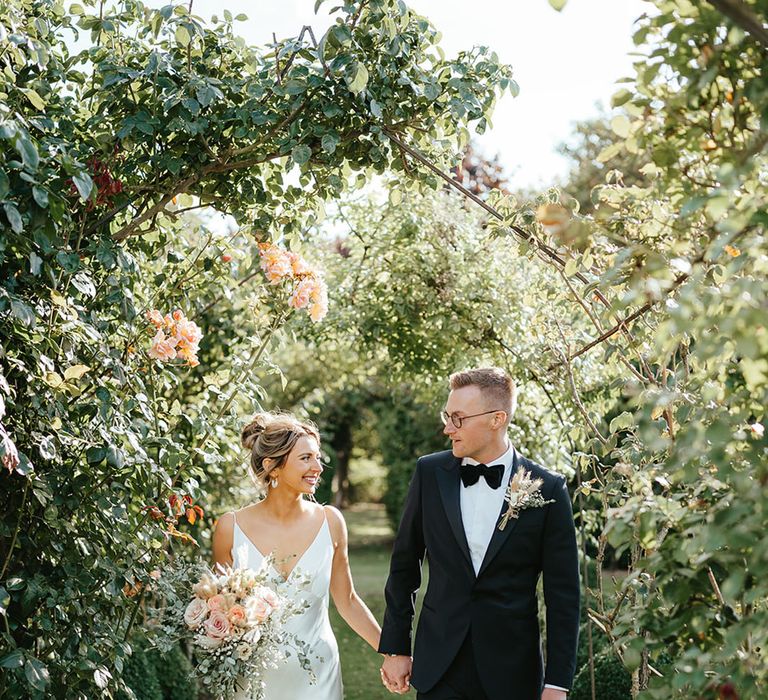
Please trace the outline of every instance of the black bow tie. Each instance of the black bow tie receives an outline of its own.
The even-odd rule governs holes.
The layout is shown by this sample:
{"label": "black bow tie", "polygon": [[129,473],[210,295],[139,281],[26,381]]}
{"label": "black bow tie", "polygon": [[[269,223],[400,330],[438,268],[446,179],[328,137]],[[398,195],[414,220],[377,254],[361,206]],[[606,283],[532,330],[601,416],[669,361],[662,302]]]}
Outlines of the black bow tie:
{"label": "black bow tie", "polygon": [[489,487],[496,490],[501,485],[504,469],[504,464],[486,465],[481,463],[479,464],[462,464],[460,468],[460,473],[463,484],[466,487],[476,484],[481,476],[484,477]]}

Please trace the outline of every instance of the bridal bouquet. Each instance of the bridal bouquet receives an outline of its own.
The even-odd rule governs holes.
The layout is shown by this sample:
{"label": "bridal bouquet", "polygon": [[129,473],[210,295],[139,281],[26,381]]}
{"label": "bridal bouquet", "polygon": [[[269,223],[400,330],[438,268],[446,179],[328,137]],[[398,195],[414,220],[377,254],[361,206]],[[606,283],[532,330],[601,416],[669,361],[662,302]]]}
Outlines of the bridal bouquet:
{"label": "bridal bouquet", "polygon": [[161,575],[159,587],[165,606],[159,613],[160,628],[155,643],[161,651],[169,649],[177,640],[187,640],[194,647],[196,662],[194,670],[208,692],[218,698],[232,698],[237,693],[249,693],[248,697],[261,698],[264,689],[263,678],[265,671],[278,666],[287,656],[286,647],[293,647],[300,664],[313,678],[306,645],[285,630],[285,622],[292,616],[304,610],[307,604],[297,592],[309,585],[309,580],[300,576],[292,577],[290,593],[279,586],[271,557],[266,559],[258,571],[218,567],[216,572],[203,565],[179,565]]}

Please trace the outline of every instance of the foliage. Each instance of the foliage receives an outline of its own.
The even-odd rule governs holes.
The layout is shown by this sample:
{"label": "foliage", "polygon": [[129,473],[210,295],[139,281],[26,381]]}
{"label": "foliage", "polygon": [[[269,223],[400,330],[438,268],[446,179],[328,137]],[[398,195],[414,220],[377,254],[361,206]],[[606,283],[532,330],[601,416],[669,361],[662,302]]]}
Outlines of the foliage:
{"label": "foliage", "polygon": [[[594,659],[595,696],[601,700],[629,700],[631,696],[631,676],[617,657],[612,652],[598,654]],[[589,700],[593,697],[589,664],[584,664],[577,673],[569,697],[575,700]]]}
{"label": "foliage", "polygon": [[[191,677],[191,664],[180,646],[174,646],[169,652],[161,653],[146,644],[142,637],[135,635],[132,641],[133,652],[126,662],[122,679],[138,700],[185,700],[196,696],[197,688]],[[121,691],[116,694],[117,700],[133,700],[126,691]]]}
{"label": "foliage", "polygon": [[[0,637],[0,696],[91,698],[116,692],[129,651],[129,634],[140,615],[144,587],[170,550],[209,537],[195,504],[228,492],[226,465],[242,460],[235,448],[238,416],[260,404],[256,367],[276,368],[273,353],[288,339],[290,313],[285,290],[263,280],[253,240],[282,239],[297,244],[304,226],[323,216],[323,200],[362,184],[373,172],[404,169],[400,153],[391,146],[389,134],[418,142],[450,161],[471,124],[489,117],[497,93],[512,86],[509,70],[481,48],[446,60],[428,23],[394,0],[343,3],[336,22],[316,46],[306,35],[280,42],[276,50],[250,47],[236,36],[230,13],[208,25],[182,5],[151,9],[134,0],[112,6],[88,1],[66,9],[61,1],[14,0],[0,7],[0,226],[0,294],[3,487],[0,491],[0,600],[4,624]],[[181,368],[151,360],[146,312],[156,308],[165,313],[180,309],[202,329],[197,368]],[[242,228],[229,237],[206,212],[189,212],[209,204],[234,215]]]}

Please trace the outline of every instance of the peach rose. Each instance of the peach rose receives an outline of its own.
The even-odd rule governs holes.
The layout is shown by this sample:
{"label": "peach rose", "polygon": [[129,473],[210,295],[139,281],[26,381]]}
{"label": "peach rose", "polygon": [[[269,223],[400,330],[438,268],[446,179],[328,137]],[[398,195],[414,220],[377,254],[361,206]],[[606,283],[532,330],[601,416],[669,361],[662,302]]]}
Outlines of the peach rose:
{"label": "peach rose", "polygon": [[299,255],[293,252],[288,252],[287,254],[291,264],[294,275],[299,276],[307,275],[311,273],[311,269],[304,259]]}
{"label": "peach rose", "polygon": [[164,321],[162,314],[156,309],[151,309],[153,310],[147,311],[147,317],[148,321],[152,323],[155,327],[159,329],[163,325]]}
{"label": "peach rose", "polygon": [[205,636],[213,640],[222,640],[230,635],[231,629],[229,621],[225,613],[219,610],[213,610],[204,624],[205,632]]}
{"label": "peach rose", "polygon": [[244,607],[238,604],[234,604],[229,609],[228,614],[228,618],[231,624],[237,626],[245,626],[247,623],[247,615]]}
{"label": "peach rose", "polygon": [[152,341],[152,344],[148,353],[151,358],[166,361],[175,359],[176,355],[175,346],[177,342],[171,335],[167,339],[163,330],[158,330]]}
{"label": "peach rose", "polygon": [[226,612],[228,607],[227,602],[224,596],[220,594],[216,594],[207,599],[207,605],[209,610],[214,611]]}
{"label": "peach rose", "polygon": [[254,622],[263,623],[269,616],[274,608],[263,598],[258,596],[251,599],[247,604],[246,610],[249,621]]}
{"label": "peach rose", "polygon": [[190,602],[187,607],[184,614],[184,623],[191,629],[193,629],[200,625],[206,618],[209,610],[206,601],[196,597],[194,597]]}
{"label": "peach rose", "polygon": [[311,295],[316,284],[312,278],[305,278],[296,283],[292,294],[289,303],[291,307],[298,309],[304,308],[310,303]]}

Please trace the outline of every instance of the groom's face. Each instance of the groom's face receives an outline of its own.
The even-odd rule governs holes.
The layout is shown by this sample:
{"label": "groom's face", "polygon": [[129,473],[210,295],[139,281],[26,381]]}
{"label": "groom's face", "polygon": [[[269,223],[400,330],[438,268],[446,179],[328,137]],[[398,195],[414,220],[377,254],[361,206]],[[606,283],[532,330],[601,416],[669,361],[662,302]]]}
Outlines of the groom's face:
{"label": "groom's face", "polygon": [[498,407],[489,405],[489,400],[479,387],[471,385],[452,390],[446,403],[445,411],[450,415],[475,417],[461,420],[461,427],[457,428],[450,419],[444,427],[444,434],[448,436],[452,443],[452,450],[455,457],[460,458],[469,457],[477,460],[494,440],[496,432],[493,427],[498,419],[497,414],[477,415],[492,410]]}

